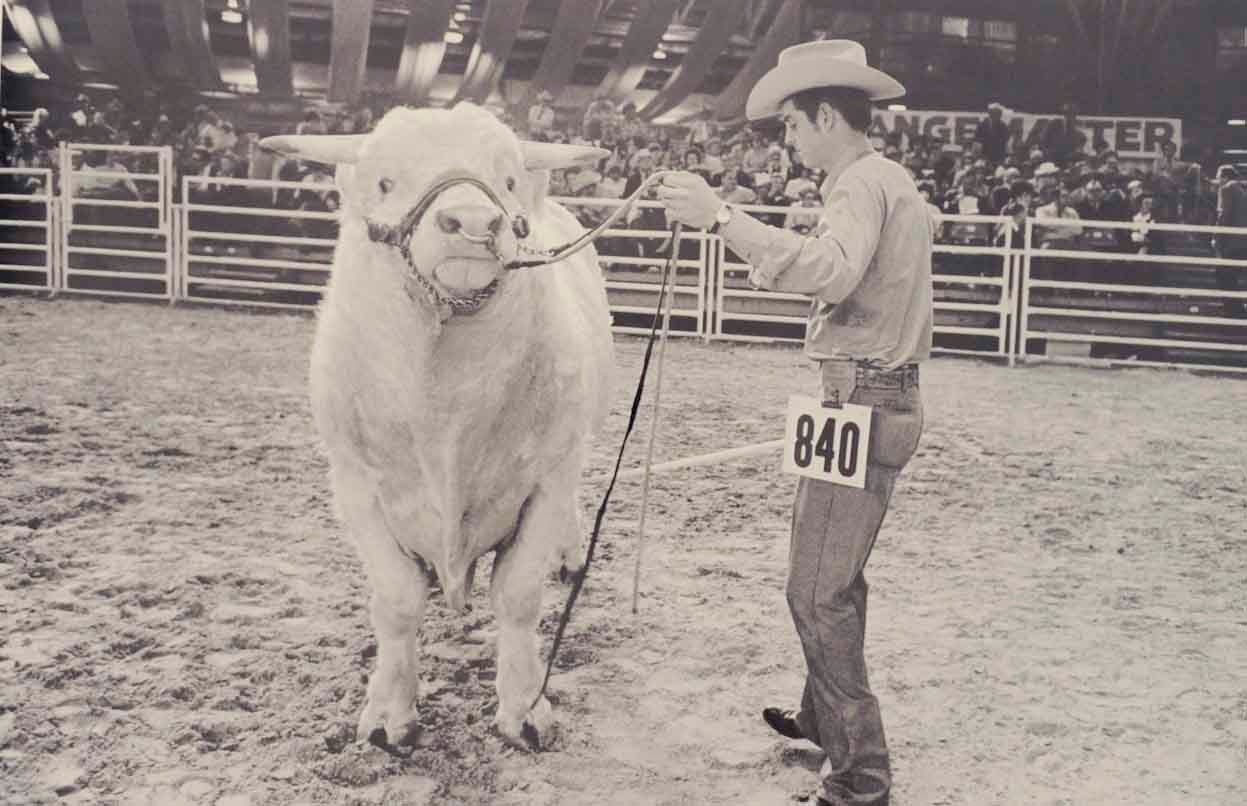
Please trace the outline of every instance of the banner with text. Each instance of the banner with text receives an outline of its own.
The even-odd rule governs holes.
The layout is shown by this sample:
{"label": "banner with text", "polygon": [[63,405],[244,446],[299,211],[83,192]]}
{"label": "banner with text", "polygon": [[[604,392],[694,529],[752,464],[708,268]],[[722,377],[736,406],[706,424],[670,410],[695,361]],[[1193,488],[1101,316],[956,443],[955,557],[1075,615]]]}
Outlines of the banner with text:
{"label": "banner with text", "polygon": [[[1078,127],[1086,136],[1086,151],[1093,154],[1093,144],[1102,138],[1120,157],[1139,158],[1160,156],[1162,143],[1172,142],[1181,149],[1182,122],[1178,118],[1101,116],[1081,116],[1077,119]],[[973,141],[977,125],[988,116],[985,112],[945,111],[901,111],[875,110],[869,136],[880,139],[900,131],[909,137],[924,135],[967,147]],[[1026,113],[1015,113],[1002,118],[1011,130],[1010,150],[1015,148],[1019,138],[1029,146],[1042,144],[1045,132],[1050,124],[1061,119],[1060,115],[1038,115]]]}

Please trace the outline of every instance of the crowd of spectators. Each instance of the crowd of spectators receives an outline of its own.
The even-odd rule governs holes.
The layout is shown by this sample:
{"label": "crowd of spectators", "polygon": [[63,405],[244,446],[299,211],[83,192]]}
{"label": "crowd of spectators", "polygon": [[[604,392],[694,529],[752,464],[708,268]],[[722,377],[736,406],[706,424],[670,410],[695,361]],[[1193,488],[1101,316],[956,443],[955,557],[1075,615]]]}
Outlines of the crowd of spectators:
{"label": "crowd of spectators", "polygon": [[[1217,182],[1206,180],[1199,164],[1181,159],[1171,142],[1151,164],[1125,163],[1103,141],[1087,146],[1073,107],[1036,142],[1018,143],[1004,122],[1004,106],[991,104],[971,143],[955,144],[933,137],[897,135],[876,143],[883,154],[908,168],[934,213],[1008,215],[1010,223],[998,226],[946,222],[940,232],[942,240],[975,243],[1001,242],[1012,228],[1016,239],[1027,217],[1061,222],[1036,229],[1040,247],[1062,247],[1076,243],[1094,248],[1157,253],[1165,251],[1163,232],[1152,229],[1094,229],[1076,222],[1089,219],[1146,223],[1157,222],[1215,223]],[[655,126],[640,119],[634,102],[617,105],[607,97],[596,96],[581,115],[555,109],[547,92],[523,113],[501,115],[526,138],[597,145],[611,153],[596,169],[573,169],[553,173],[550,191],[553,196],[615,198],[628,196],[654,171],[679,168],[703,175],[725,201],[777,208],[759,214],[770,223],[807,233],[816,223],[820,198],[821,172],[804,165],[779,139],[779,130],[750,126],[720,127],[707,112],[686,126]],[[255,155],[256,134],[238,131],[231,122],[203,103],[179,115],[161,103],[138,115],[117,98],[98,104],[82,93],[71,107],[52,114],[41,108],[20,125],[5,115],[3,125],[5,164],[22,167],[52,167],[57,142],[172,146],[176,174],[215,177],[257,176],[249,162]],[[154,199],[155,182],[118,175],[154,171],[152,156],[87,150],[75,168],[104,174],[98,178],[78,174],[75,193],[86,196],[128,199]],[[284,209],[332,212],[338,203],[324,166],[285,160],[271,177],[301,183],[306,189],[273,191],[262,199]],[[328,114],[310,108],[291,128],[297,133],[346,133],[369,130],[374,120],[373,108],[364,104],[352,112]],[[198,197],[228,204],[259,203],[255,195],[224,184],[204,183]],[[666,229],[661,210],[643,206],[632,209],[626,225],[646,229]],[[322,238],[329,231],[324,222],[306,218],[292,220],[293,233]],[[598,224],[612,209],[587,205],[576,208],[585,225]],[[27,179],[27,187],[38,189],[38,180]]]}

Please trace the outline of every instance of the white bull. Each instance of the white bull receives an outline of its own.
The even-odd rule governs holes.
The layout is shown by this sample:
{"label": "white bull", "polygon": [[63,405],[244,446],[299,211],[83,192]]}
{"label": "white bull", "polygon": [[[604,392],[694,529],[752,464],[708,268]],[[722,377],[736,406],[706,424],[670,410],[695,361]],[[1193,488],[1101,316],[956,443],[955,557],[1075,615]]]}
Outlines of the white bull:
{"label": "white bull", "polygon": [[340,234],[311,357],[310,384],[315,418],[329,455],[336,506],[359,551],[372,585],[371,617],[379,645],[357,736],[396,744],[410,740],[416,729],[420,626],[434,571],[450,607],[463,610],[476,559],[495,551],[490,594],[498,624],[496,728],[512,743],[540,746],[554,725],[546,698],[532,708],[544,674],[536,631],[543,581],[559,564],[578,571],[581,530],[576,493],[589,439],[607,412],[613,351],[604,285],[592,247],[549,267],[504,270],[523,244],[543,249],[570,241],[583,231],[573,215],[545,198],[550,169],[594,162],[607,152],[584,147],[521,142],[491,114],[468,103],[449,110],[396,108],[369,135],[270,137],[264,145],[299,158],[338,164],[343,199]]}

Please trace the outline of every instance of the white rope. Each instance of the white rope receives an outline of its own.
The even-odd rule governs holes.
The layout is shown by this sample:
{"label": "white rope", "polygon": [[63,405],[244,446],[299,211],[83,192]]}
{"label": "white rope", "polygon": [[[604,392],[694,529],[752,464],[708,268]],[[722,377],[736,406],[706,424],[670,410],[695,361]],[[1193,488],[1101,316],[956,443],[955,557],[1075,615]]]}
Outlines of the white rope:
{"label": "white rope", "polygon": [[671,276],[665,285],[662,303],[663,313],[663,324],[660,336],[654,391],[653,411],[644,467],[638,527],[637,547],[632,592],[632,612],[634,616],[638,611],[639,584],[645,540],[645,520],[648,500],[650,472],[656,435],[658,430],[665,349],[670,326],[671,307],[678,274],[678,250],[680,241],[678,229],[673,235],[671,242]]}
{"label": "white rope", "polygon": [[[649,473],[658,473],[693,467],[712,465],[734,460],[762,455],[781,448],[785,443],[784,439],[779,439],[756,444],[728,449],[700,455],[672,460],[647,467],[634,467],[620,472],[617,479],[622,480],[634,479],[643,476],[648,468]],[[609,482],[610,475],[600,475],[585,479],[586,483]]]}

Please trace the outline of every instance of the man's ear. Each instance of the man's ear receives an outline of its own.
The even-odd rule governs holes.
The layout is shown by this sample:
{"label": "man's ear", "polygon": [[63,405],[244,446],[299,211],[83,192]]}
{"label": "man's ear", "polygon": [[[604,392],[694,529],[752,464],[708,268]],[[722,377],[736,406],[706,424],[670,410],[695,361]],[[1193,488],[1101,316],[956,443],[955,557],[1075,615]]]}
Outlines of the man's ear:
{"label": "man's ear", "polygon": [[830,103],[822,102],[818,108],[818,128],[824,132],[829,132],[839,123],[839,116],[837,111]]}

